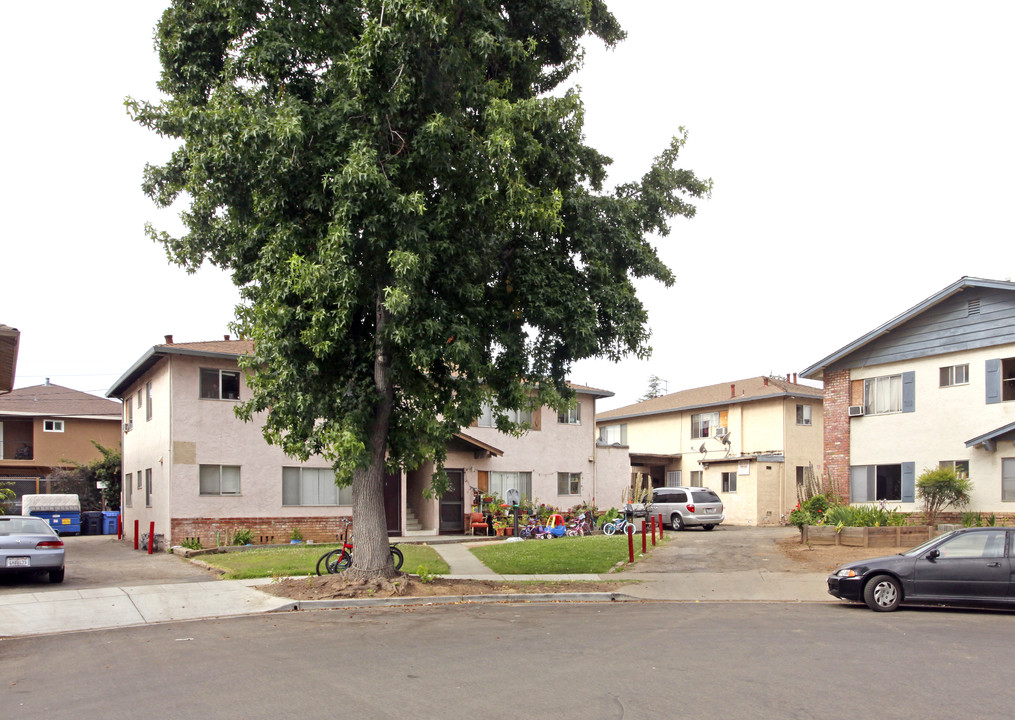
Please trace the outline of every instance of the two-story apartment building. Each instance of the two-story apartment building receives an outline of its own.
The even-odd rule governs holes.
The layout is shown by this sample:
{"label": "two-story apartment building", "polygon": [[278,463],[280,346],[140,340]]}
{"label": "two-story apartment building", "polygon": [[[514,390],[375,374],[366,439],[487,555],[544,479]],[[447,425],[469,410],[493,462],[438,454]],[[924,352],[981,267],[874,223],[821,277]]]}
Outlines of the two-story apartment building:
{"label": "two-story apartment building", "polygon": [[[306,539],[332,542],[341,531],[340,519],[351,516],[351,488],[335,486],[331,463],[317,456],[300,463],[264,441],[261,422],[244,423],[234,416],[237,403],[249,398],[245,374],[238,368],[238,357],[253,350],[245,339],[176,344],[169,335],[164,343],[151,348],[112,386],[107,395],[124,399],[124,495],[122,505],[128,535],[136,520],[142,533],[154,522],[156,532],[175,544],[196,536],[203,544],[226,543],[237,529],[251,530],[256,542],[285,542],[296,527]],[[597,472],[595,432],[595,399],[610,393],[590,388],[577,388],[579,404],[563,418],[545,408],[533,414],[533,430],[518,438],[499,433],[486,416],[461,432],[448,444],[446,464],[452,490],[441,497],[426,497],[433,468],[429,465],[386,477],[385,503],[390,535],[460,533],[465,529],[464,516],[470,511],[474,489],[504,493],[510,488],[552,504],[573,504],[591,497],[603,483],[627,483],[627,452],[603,452],[603,461],[613,472]]]}
{"label": "two-story apartment building", "polygon": [[74,468],[74,462],[87,463],[102,458],[92,441],[109,448],[119,448],[121,408],[120,403],[69,388],[51,384],[47,380],[46,384],[16,389],[0,396],[0,481],[12,482],[18,499],[26,494],[46,493],[50,491],[45,480],[52,470]]}
{"label": "two-story apartment building", "polygon": [[797,485],[803,485],[807,471],[819,472],[822,449],[822,390],[775,377],[761,376],[667,394],[597,415],[600,444],[629,446],[632,472],[650,475],[652,486],[699,486],[714,489],[723,500],[727,521],[736,524],[779,524],[784,514],[797,503]]}
{"label": "two-story apartment building", "polygon": [[905,511],[919,510],[914,481],[923,471],[947,464],[973,480],[971,509],[986,512],[1015,513],[1015,283],[965,277],[804,370],[802,376],[824,380],[824,459],[833,489],[854,502],[885,501]]}

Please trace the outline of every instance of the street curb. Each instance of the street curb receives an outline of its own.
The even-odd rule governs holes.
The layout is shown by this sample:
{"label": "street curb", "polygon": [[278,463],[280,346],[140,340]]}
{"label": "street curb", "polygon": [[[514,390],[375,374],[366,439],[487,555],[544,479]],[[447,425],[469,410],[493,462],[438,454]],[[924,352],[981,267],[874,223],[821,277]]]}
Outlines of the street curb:
{"label": "street curb", "polygon": [[616,592],[603,592],[601,593],[525,593],[466,595],[419,597],[365,598],[338,600],[300,600],[289,603],[268,612],[278,612],[329,609],[439,605],[509,603],[513,602],[532,603],[579,602],[644,602],[643,599]]}

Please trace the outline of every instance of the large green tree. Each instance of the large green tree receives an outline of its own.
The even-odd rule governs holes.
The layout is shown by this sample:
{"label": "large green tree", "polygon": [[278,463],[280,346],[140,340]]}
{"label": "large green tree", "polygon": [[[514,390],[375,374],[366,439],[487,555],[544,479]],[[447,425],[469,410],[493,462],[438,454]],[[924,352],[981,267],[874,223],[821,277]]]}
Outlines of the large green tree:
{"label": "large green tree", "polygon": [[[164,98],[156,104],[127,100],[134,119],[181,144],[166,164],[146,167],[144,189],[160,207],[186,197],[185,233],[178,237],[149,228],[174,261],[193,271],[206,261],[230,270],[243,293],[237,328],[256,345],[247,362],[253,394],[240,414],[265,413],[264,437],[298,458],[317,452],[334,461],[340,480],[352,481],[356,550],[352,574],[361,577],[393,576],[384,523],[382,484],[384,469],[413,468],[435,459],[435,489],[442,490],[445,442],[477,415],[485,399],[505,410],[566,403],[571,397],[564,378],[575,359],[648,353],[646,315],[632,285],[636,278],[673,279],[645,236],[667,234],[670,217],[694,215],[690,199],[708,195],[710,183],[675,165],[686,136],[682,129],[641,180],[603,190],[609,159],[584,143],[582,105],[577,91],[558,89],[581,65],[583,37],[593,35],[612,47],[624,34],[602,0],[176,0],[161,18],[156,35]],[[514,430],[504,414],[498,427]]]}

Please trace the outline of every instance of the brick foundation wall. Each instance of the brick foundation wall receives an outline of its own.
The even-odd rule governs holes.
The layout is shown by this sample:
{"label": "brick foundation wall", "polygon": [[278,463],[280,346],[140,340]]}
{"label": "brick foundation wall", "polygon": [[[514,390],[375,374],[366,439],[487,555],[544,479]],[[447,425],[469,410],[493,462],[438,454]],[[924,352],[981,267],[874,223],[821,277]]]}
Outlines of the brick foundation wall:
{"label": "brick foundation wall", "polygon": [[823,415],[824,460],[825,474],[822,480],[823,489],[828,493],[836,494],[848,502],[849,494],[850,447],[850,419],[847,413],[851,398],[850,393],[850,371],[846,369],[833,371],[826,370],[823,375],[824,388]]}
{"label": "brick foundation wall", "polygon": [[345,530],[344,520],[351,521],[351,517],[262,517],[258,518],[229,517],[225,518],[177,518],[172,520],[171,537],[166,540],[177,546],[189,538],[197,538],[203,547],[213,547],[217,544],[230,545],[235,532],[239,530],[250,530],[253,544],[289,544],[293,529],[298,528],[306,541],[317,543],[332,543],[341,538]]}

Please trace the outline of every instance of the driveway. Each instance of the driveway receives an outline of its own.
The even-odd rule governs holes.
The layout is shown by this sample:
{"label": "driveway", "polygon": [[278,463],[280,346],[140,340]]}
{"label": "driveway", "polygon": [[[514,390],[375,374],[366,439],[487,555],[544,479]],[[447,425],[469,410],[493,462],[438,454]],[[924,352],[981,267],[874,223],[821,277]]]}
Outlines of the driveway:
{"label": "driveway", "polygon": [[[624,571],[625,575],[644,573],[666,573],[735,572],[760,569],[775,572],[799,570],[799,566],[783,555],[776,544],[781,540],[799,537],[799,532],[794,526],[759,527],[719,525],[712,531],[705,531],[697,528],[680,531],[664,530],[669,542],[655,548],[647,558],[640,560],[631,568]],[[640,551],[641,535],[635,535],[636,551]]]}
{"label": "driveway", "polygon": [[63,536],[66,550],[66,575],[63,583],[51,585],[46,574],[6,575],[0,573],[0,595],[29,592],[40,592],[108,587],[208,581],[217,577],[208,571],[200,568],[179,557],[163,552],[150,555],[141,550],[135,551],[132,542],[116,540],[116,535]]}

